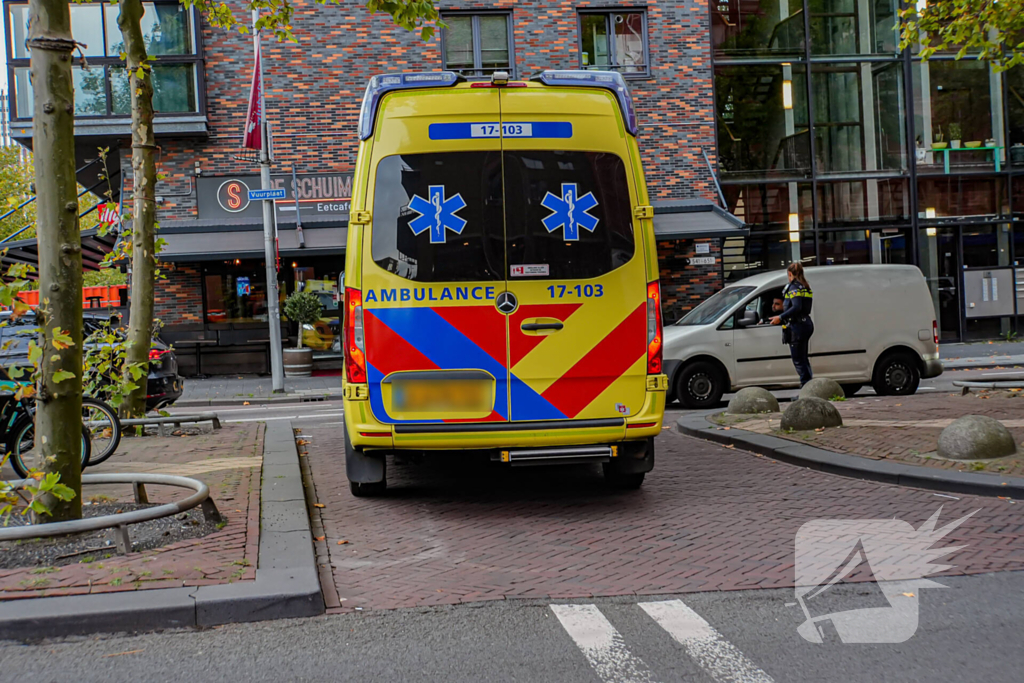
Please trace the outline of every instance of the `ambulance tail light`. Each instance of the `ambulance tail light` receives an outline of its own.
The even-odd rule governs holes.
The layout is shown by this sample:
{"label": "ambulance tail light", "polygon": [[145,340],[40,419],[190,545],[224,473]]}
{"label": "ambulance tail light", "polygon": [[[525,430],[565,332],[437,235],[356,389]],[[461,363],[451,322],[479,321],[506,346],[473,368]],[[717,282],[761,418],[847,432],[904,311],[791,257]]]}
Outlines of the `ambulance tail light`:
{"label": "ambulance tail light", "polygon": [[647,374],[660,374],[662,370],[662,356],[663,338],[660,287],[658,282],[648,283],[647,296]]}
{"label": "ambulance tail light", "polygon": [[365,358],[365,346],[363,316],[363,311],[361,303],[361,290],[346,287],[345,294],[344,353],[347,382],[357,384],[367,382],[367,378]]}
{"label": "ambulance tail light", "polygon": [[937,348],[939,344],[939,336],[937,324],[937,320],[933,320],[932,330],[933,332],[933,341]]}

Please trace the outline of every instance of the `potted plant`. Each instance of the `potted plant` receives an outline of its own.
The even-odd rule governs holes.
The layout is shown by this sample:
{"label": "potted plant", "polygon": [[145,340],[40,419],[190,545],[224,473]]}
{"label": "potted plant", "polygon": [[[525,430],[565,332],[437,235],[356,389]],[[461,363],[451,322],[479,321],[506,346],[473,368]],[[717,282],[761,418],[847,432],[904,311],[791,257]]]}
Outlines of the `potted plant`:
{"label": "potted plant", "polygon": [[933,149],[937,150],[941,150],[946,148],[947,144],[944,140],[944,135],[941,128],[937,128],[934,137]]}
{"label": "potted plant", "polygon": [[960,148],[962,131],[960,123],[949,123],[949,129],[950,145],[952,149],[956,149]]}
{"label": "potted plant", "polygon": [[284,349],[284,371],[286,377],[307,377],[311,375],[312,369],[312,348],[303,348],[303,339],[305,328],[315,323],[320,319],[322,312],[322,305],[318,296],[311,291],[300,292],[296,291],[285,300],[285,313],[289,320],[296,322],[298,326],[297,348],[291,349]]}

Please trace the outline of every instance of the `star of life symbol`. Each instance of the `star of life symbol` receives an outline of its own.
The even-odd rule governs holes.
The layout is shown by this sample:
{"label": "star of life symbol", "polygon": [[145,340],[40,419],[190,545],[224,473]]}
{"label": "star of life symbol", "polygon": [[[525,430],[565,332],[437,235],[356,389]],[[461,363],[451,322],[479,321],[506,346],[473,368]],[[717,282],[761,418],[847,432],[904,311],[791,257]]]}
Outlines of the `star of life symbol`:
{"label": "star of life symbol", "polygon": [[[823,625],[829,622],[842,643],[900,643],[909,640],[918,628],[918,598],[921,588],[944,588],[944,585],[924,577],[943,571],[951,566],[932,562],[967,546],[931,548],[978,511],[972,512],[935,530],[941,507],[916,530],[905,521],[893,519],[838,520],[820,519],[804,523],[797,532],[795,546],[796,598],[806,618],[796,630],[804,639],[813,643],[823,643],[826,635]],[[844,610],[812,616],[813,598],[858,571],[871,574],[887,605]]]}
{"label": "star of life symbol", "polygon": [[466,203],[459,192],[452,197],[446,198],[444,185],[429,185],[428,190],[429,199],[425,199],[415,194],[409,203],[409,208],[421,215],[410,221],[409,226],[416,236],[429,229],[431,243],[446,243],[446,230],[451,230],[457,234],[461,234],[466,224],[466,220],[456,215],[456,212],[465,207]]}
{"label": "star of life symbol", "polygon": [[579,198],[576,183],[562,183],[561,188],[561,198],[548,191],[540,204],[553,212],[541,221],[548,232],[553,232],[562,226],[564,241],[578,241],[580,227],[593,232],[600,220],[586,212],[599,205],[591,191]]}

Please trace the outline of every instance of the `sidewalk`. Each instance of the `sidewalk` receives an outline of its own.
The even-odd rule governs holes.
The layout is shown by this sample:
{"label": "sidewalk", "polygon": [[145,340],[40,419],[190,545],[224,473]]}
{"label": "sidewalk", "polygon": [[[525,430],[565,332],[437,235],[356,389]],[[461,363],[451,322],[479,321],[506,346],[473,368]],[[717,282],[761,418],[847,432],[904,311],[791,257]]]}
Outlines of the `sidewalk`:
{"label": "sidewalk", "polygon": [[[105,547],[102,539],[89,542],[97,550],[69,558],[64,566],[31,566],[0,570],[0,601],[9,599],[128,591],[252,581],[255,577],[260,524],[260,478],[265,427],[261,423],[230,425],[212,432],[186,436],[124,438],[116,453],[106,462],[87,470],[91,474],[138,472],[179,475],[201,479],[210,487],[211,497],[225,520],[222,527],[210,534],[120,556],[113,547]],[[132,486],[123,485],[85,486],[82,502],[134,503]],[[149,486],[148,491],[151,503],[164,503],[179,500],[185,495],[180,488]],[[16,542],[0,543],[0,552],[10,551]]]}
{"label": "sidewalk", "polygon": [[201,379],[185,378],[183,396],[173,405],[177,407],[188,406],[213,406],[245,403],[292,402],[330,398],[340,398],[342,389],[340,370],[337,375],[300,378],[286,378],[284,383],[285,393],[274,395],[272,378],[268,376],[240,375],[218,376]]}
{"label": "sidewalk", "polygon": [[1024,366],[1024,342],[1015,342],[991,341],[990,342],[952,343],[940,344],[940,356],[945,370],[958,370],[974,368],[986,368]]}
{"label": "sidewalk", "polygon": [[[876,461],[888,461],[958,472],[980,472],[1004,476],[1024,476],[1024,392],[982,391],[962,396],[958,393],[906,397],[854,398],[833,404],[843,416],[844,425],[839,428],[805,432],[781,432],[779,413],[747,416],[721,414],[708,417],[711,422],[732,430],[742,430]],[[955,461],[939,458],[936,452],[938,437],[942,430],[955,419],[968,414],[985,415],[1001,421],[1010,431],[1018,445],[1018,453],[1014,456],[985,461]]]}

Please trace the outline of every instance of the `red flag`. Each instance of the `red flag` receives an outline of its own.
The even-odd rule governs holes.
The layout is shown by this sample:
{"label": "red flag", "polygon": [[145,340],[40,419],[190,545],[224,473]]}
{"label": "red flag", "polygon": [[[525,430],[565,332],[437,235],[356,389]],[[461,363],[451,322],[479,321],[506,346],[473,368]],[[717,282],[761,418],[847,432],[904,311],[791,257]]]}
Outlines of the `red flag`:
{"label": "red flag", "polygon": [[261,48],[257,45],[255,57],[255,65],[253,74],[247,115],[243,138],[243,147],[257,150],[262,149],[261,133],[260,128],[263,116],[262,111]]}

